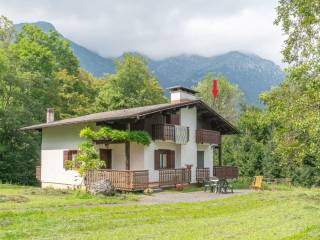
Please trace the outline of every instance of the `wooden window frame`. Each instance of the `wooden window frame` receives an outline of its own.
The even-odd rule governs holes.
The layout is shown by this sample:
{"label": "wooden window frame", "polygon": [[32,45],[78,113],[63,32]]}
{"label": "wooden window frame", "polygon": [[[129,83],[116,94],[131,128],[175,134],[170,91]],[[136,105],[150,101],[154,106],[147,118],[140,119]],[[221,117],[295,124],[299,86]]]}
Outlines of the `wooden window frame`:
{"label": "wooden window frame", "polygon": [[[166,169],[174,169],[175,167],[175,152],[174,150],[164,149],[157,149],[159,150],[155,150],[155,163],[154,168],[155,170]],[[161,156],[162,154],[166,154],[166,168],[160,166],[164,164],[161,164]]]}
{"label": "wooden window frame", "polygon": [[79,151],[77,150],[64,150],[63,153],[63,168],[67,170],[77,169],[78,168],[77,166],[73,166],[70,168],[67,167],[67,162],[73,160],[73,157],[78,154]]}

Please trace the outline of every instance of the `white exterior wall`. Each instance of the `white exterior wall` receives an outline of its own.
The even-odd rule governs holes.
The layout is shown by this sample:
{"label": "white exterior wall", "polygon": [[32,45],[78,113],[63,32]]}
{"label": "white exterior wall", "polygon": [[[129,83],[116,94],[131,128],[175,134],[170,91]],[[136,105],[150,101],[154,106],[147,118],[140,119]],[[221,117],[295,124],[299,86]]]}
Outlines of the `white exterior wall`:
{"label": "white exterior wall", "polygon": [[133,170],[143,170],[147,169],[144,167],[144,145],[135,143],[130,143],[130,169]]}
{"label": "white exterior wall", "polygon": [[104,144],[98,144],[100,145],[96,145],[96,147],[99,153],[99,149],[109,149],[113,150],[111,151],[112,157],[111,155],[112,161],[112,169],[119,170],[125,170],[125,145],[123,144],[108,144],[107,146]]}
{"label": "white exterior wall", "polygon": [[175,164],[176,168],[180,168],[178,167],[181,166],[180,159],[180,145],[178,145],[174,143],[169,142],[155,141],[156,142],[152,142],[149,146],[145,146],[144,149],[144,165],[145,169],[149,170],[149,181],[152,182],[158,182],[159,180],[159,171],[154,169],[155,168],[154,163],[154,151],[160,149],[166,149],[175,151]]}
{"label": "white exterior wall", "polygon": [[83,181],[77,172],[72,170],[65,170],[63,167],[63,150],[77,150],[79,143],[83,141],[79,135],[81,129],[85,127],[85,125],[77,124],[79,125],[72,125],[49,128],[44,128],[42,131],[41,161],[41,181],[44,186],[55,186],[55,184],[63,184],[66,186],[78,185]]}
{"label": "white exterior wall", "polygon": [[[43,187],[72,187],[80,184],[82,180],[77,171],[71,170],[65,170],[63,167],[63,152],[66,150],[77,150],[79,145],[84,139],[79,137],[80,130],[88,125],[76,124],[72,125],[42,129],[41,166],[41,181]],[[112,169],[121,170],[125,170],[125,144],[110,144],[107,146],[103,144],[96,145],[97,150],[101,149],[112,149]],[[144,170],[144,146],[140,144],[130,143],[130,168],[133,170]],[[94,128],[94,124],[90,127]]]}
{"label": "white exterior wall", "polygon": [[193,165],[191,169],[192,174],[191,177],[191,182],[196,182],[196,177],[197,155],[197,149],[196,138],[195,133],[196,135],[197,121],[197,111],[196,107],[192,107],[194,108],[183,108],[180,110],[180,114],[181,118],[180,121],[181,126],[185,126],[189,127],[189,139],[188,143],[184,144],[181,144],[181,167],[186,167],[186,164],[190,164]]}

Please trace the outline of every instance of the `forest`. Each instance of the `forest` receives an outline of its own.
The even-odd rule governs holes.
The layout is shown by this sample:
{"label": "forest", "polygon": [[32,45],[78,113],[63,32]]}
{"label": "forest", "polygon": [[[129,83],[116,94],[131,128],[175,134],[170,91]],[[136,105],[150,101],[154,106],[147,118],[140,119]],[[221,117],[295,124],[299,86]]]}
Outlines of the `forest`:
{"label": "forest", "polygon": [[[4,16],[0,16],[0,181],[21,184],[36,184],[35,167],[39,165],[41,136],[39,132],[19,131],[21,127],[45,121],[46,108],[54,107],[57,119],[72,117],[97,112],[162,103],[168,101],[155,75],[148,68],[146,59],[136,54],[126,54],[115,62],[116,68],[115,73],[96,78],[79,66],[79,62],[73,53],[67,41],[61,38],[57,32],[53,31],[46,33],[35,26],[25,25],[19,33],[15,32],[14,23]],[[277,9],[277,17],[274,24],[279,25],[287,36],[282,53],[286,67],[286,78],[280,85],[260,94],[261,108],[246,104],[243,99],[243,94],[237,85],[232,85],[226,77],[213,73],[208,73],[193,88],[199,92],[198,97],[239,128],[241,134],[233,136],[225,136],[223,140],[223,162],[227,165],[235,165],[239,167],[241,176],[246,177],[261,175],[276,178],[291,177],[295,185],[309,186],[320,186],[320,50],[320,17],[319,4],[316,0],[308,1],[300,1],[280,0]],[[219,79],[219,94],[216,99],[211,95],[212,79]]]}

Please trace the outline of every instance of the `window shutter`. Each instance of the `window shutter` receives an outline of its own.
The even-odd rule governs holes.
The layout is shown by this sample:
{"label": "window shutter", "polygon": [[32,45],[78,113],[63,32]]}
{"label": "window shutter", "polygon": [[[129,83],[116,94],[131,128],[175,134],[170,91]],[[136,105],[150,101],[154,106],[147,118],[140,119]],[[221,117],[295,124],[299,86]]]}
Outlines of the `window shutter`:
{"label": "window shutter", "polygon": [[170,168],[173,168],[174,170],[175,166],[175,151],[170,151],[170,154],[168,155],[172,156],[170,158],[171,162],[170,160],[171,164],[170,162]]}
{"label": "window shutter", "polygon": [[70,151],[66,150],[64,151],[63,152],[63,168],[66,169],[67,169],[67,162],[69,159],[69,152]]}
{"label": "window shutter", "polygon": [[155,170],[159,170],[160,168],[160,150],[155,150],[154,153],[155,153],[154,158],[154,168]]}
{"label": "window shutter", "polygon": [[172,157],[171,154],[171,150],[164,150],[165,153],[167,157],[167,168],[170,169],[173,167],[170,165],[172,165],[171,161]]}

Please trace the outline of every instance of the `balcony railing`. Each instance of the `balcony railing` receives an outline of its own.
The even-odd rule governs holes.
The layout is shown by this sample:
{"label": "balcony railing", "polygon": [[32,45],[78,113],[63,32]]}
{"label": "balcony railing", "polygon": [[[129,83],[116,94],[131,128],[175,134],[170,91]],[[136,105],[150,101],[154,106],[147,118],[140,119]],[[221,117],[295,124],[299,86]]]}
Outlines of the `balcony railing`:
{"label": "balcony railing", "polygon": [[196,143],[199,144],[215,144],[219,145],[221,143],[221,139],[220,132],[209,130],[203,129],[199,129],[197,130],[196,131]]}
{"label": "balcony railing", "polygon": [[152,125],[152,139],[154,140],[171,141],[179,144],[183,144],[188,142],[189,138],[189,128],[184,126],[168,124],[156,124]]}
{"label": "balcony railing", "polygon": [[100,170],[94,170],[86,172],[85,183],[86,187],[89,188],[95,183],[102,180],[110,180],[115,189],[119,190],[128,191],[136,191],[143,190],[148,188],[149,180],[149,174],[148,170],[116,170],[102,169]]}
{"label": "balcony railing", "polygon": [[186,184],[191,182],[191,169],[185,168],[182,168],[178,169],[160,169],[159,172],[159,186],[173,186],[176,184]]}
{"label": "balcony railing", "polygon": [[213,167],[213,176],[214,176],[220,179],[232,179],[237,178],[239,173],[238,172],[238,167],[230,166],[216,166],[218,167]]}
{"label": "balcony railing", "polygon": [[209,179],[210,175],[210,168],[196,168],[196,180],[199,184],[200,183]]}

